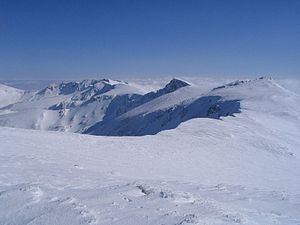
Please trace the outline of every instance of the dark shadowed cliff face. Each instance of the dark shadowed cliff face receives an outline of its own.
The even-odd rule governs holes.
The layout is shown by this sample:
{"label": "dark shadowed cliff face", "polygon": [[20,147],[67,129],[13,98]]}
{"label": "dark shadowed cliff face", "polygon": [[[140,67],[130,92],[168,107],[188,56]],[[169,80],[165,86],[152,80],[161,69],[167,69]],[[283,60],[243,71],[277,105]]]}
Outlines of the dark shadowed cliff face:
{"label": "dark shadowed cliff face", "polygon": [[239,100],[224,100],[219,96],[205,96],[187,104],[183,104],[168,108],[159,110],[145,114],[140,114],[129,117],[119,117],[109,120],[104,120],[89,128],[85,133],[96,135],[123,136],[133,136],[150,135],[155,134],[163,130],[173,129],[183,122],[193,118],[209,118],[218,119],[222,116],[231,116],[235,113],[240,113],[240,104]]}

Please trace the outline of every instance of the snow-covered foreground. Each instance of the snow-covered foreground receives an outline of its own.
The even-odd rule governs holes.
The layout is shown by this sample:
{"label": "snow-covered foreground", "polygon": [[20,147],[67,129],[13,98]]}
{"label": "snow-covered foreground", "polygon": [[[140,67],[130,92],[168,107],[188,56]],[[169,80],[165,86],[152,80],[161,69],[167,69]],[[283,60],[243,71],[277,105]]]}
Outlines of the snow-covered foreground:
{"label": "snow-covered foreground", "polygon": [[266,117],[247,111],[234,117],[227,117],[222,120],[208,119],[192,119],[180,125],[177,129],[162,132],[154,136],[134,137],[101,137],[69,133],[27,130],[12,128],[0,128],[0,224],[75,224],[192,224],[300,224],[300,162],[299,158],[300,134],[297,124],[282,123],[271,116]]}

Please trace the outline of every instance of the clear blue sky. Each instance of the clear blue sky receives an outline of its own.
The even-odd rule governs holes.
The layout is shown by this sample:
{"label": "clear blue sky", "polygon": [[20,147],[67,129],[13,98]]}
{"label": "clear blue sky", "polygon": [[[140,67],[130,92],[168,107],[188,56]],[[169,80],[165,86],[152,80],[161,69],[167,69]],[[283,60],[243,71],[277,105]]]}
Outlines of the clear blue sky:
{"label": "clear blue sky", "polygon": [[0,79],[62,79],[92,77],[101,75],[116,77],[132,77],[194,75],[219,76],[254,76],[265,75],[296,77],[300,77],[300,0],[209,0],[205,1],[197,0],[152,0],[120,1],[109,0],[105,1],[97,0],[0,0]]}

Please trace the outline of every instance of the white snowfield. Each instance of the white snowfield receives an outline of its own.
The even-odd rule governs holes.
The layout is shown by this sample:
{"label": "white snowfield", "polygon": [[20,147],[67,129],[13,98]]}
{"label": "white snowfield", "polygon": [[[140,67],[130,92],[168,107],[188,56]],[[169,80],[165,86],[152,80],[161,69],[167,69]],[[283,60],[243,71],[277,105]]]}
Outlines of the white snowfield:
{"label": "white snowfield", "polygon": [[24,91],[11,87],[4,85],[0,83],[0,108],[4,107],[11,104],[16,103],[21,97],[24,93]]}
{"label": "white snowfield", "polygon": [[[136,108],[120,117],[120,122],[125,116],[129,121],[142,115],[150,119],[156,111],[149,107],[150,101],[159,110],[174,115],[167,104],[178,110],[185,106],[193,110],[201,110],[196,103],[204,96],[221,96],[222,102],[231,101],[239,101],[239,112],[234,112],[233,116],[223,116],[215,118],[190,118],[174,129],[164,130],[155,135],[124,137],[95,136],[65,132],[34,130],[0,127],[0,225],[29,225],[74,225],[81,224],[130,225],[134,224],[169,225],[191,224],[200,225],[240,224],[255,225],[300,225],[300,113],[299,96],[288,88],[288,84],[284,88],[275,81],[267,79],[259,79],[251,81],[235,82],[209,91],[201,88],[201,93],[196,94],[197,85],[187,86],[161,96],[147,102],[144,109]],[[229,104],[219,110],[210,108],[214,113],[228,110]],[[24,109],[18,102],[11,110]],[[165,106],[162,102],[164,98],[169,99]],[[154,123],[162,122],[158,119]],[[10,113],[3,116],[14,115]]]}

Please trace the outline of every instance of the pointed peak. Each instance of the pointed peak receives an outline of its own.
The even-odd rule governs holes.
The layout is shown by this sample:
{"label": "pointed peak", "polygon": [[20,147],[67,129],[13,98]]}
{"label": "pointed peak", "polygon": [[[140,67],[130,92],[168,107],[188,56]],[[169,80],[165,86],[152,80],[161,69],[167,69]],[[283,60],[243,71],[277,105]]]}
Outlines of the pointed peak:
{"label": "pointed peak", "polygon": [[187,82],[176,78],[173,78],[165,87],[164,89],[168,91],[166,92],[172,92],[178,89],[186,86],[190,86],[191,85]]}

